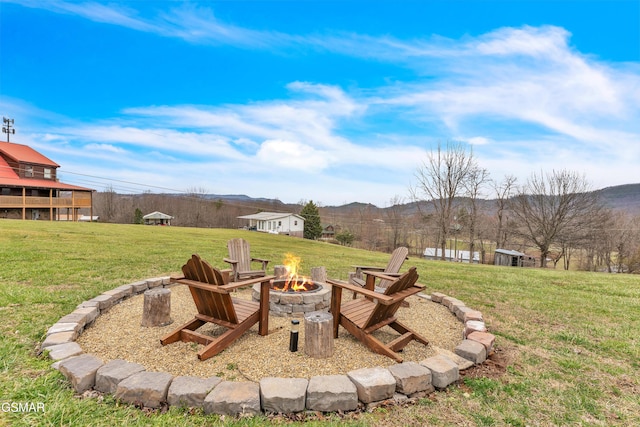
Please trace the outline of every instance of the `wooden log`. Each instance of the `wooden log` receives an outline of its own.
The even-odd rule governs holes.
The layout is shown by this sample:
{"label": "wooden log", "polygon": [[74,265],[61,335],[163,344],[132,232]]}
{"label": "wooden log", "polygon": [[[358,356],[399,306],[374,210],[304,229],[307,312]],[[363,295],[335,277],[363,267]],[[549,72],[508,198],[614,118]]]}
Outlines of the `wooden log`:
{"label": "wooden log", "polygon": [[326,267],[320,266],[322,267],[315,267],[311,268],[311,277],[312,281],[317,282],[325,283],[327,279]]}
{"label": "wooden log", "polygon": [[306,355],[315,358],[328,358],[332,356],[334,351],[333,324],[333,317],[331,313],[317,311],[305,314],[305,339],[304,350]]}
{"label": "wooden log", "polygon": [[170,325],[173,321],[170,316],[171,312],[171,292],[169,289],[159,287],[157,288],[150,289],[144,292],[143,314],[142,317],[141,326],[146,327],[155,327]]}
{"label": "wooden log", "polygon": [[274,275],[276,276],[276,280],[281,279],[286,277],[287,275],[288,274],[284,265],[275,265],[274,268]]}

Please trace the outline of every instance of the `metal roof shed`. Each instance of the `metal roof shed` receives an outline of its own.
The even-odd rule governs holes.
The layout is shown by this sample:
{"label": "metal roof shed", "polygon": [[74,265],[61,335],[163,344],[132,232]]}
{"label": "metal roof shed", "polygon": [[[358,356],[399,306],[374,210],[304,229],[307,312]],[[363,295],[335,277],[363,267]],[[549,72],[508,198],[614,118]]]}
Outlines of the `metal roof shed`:
{"label": "metal roof shed", "polygon": [[496,249],[494,257],[494,265],[521,267],[525,266],[524,265],[524,260],[527,256],[523,253],[518,251],[513,250],[501,249]]}

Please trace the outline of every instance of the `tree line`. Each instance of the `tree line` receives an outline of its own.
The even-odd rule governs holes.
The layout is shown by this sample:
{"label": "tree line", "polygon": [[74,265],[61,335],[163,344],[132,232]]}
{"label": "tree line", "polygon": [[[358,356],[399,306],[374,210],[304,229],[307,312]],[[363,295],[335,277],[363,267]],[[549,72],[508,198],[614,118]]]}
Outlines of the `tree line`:
{"label": "tree line", "polygon": [[523,184],[510,174],[498,180],[493,179],[488,171],[480,166],[470,147],[457,142],[449,142],[430,151],[415,173],[415,182],[408,193],[409,204],[400,196],[393,197],[387,208],[381,210],[369,205],[354,206],[348,213],[319,209],[323,218],[341,225],[341,231],[347,230],[355,236],[354,245],[367,249],[389,251],[400,245],[410,247],[413,255],[422,256],[425,248],[434,246],[444,261],[447,249],[478,251],[482,263],[491,263],[494,249],[513,249],[535,256],[540,267],[561,265],[564,269],[574,268],[593,271],[640,273],[640,218],[629,213],[608,209],[583,175],[569,170],[534,172]]}
{"label": "tree line", "polygon": [[634,273],[640,271],[640,219],[630,214],[608,209],[583,175],[568,170],[535,172],[522,184],[515,177],[508,175],[499,180],[492,179],[487,170],[480,166],[470,147],[457,142],[447,142],[426,153],[426,157],[415,173],[415,180],[406,199],[398,195],[391,198],[387,207],[381,209],[372,205],[357,204],[340,208],[324,207],[313,202],[300,201],[297,205],[285,205],[278,201],[233,201],[210,198],[203,189],[194,189],[182,195],[151,194],[125,195],[108,188],[94,197],[94,209],[104,222],[139,223],[143,214],[160,211],[174,216],[173,225],[186,227],[237,228],[245,224],[236,217],[263,211],[287,211],[305,216],[305,238],[320,239],[324,225],[332,225],[336,231],[330,242],[373,250],[390,252],[398,246],[408,246],[413,255],[421,256],[426,247],[438,247],[443,260],[446,247],[480,253],[481,262],[492,262],[493,251],[498,248],[519,250],[528,254],[535,253],[539,266],[560,265],[566,269],[572,268]]}
{"label": "tree line", "polygon": [[[574,255],[580,254],[581,268],[591,270],[605,267],[607,271],[636,272],[640,269],[640,231],[631,225],[634,219],[608,209],[583,175],[569,170],[535,172],[521,185],[514,176],[506,176],[500,181],[492,180],[488,171],[479,165],[471,148],[457,142],[450,142],[431,151],[416,173],[417,182],[411,190],[411,198],[417,202],[425,202],[432,210],[421,212],[424,222],[434,224],[442,254],[452,234],[464,233],[469,249],[472,253],[478,244],[483,248],[485,241],[493,241],[498,248],[517,247],[538,252],[540,267],[546,267],[549,260],[556,265],[561,259],[565,269],[569,269]],[[491,194],[496,204],[483,211],[480,201]]]}

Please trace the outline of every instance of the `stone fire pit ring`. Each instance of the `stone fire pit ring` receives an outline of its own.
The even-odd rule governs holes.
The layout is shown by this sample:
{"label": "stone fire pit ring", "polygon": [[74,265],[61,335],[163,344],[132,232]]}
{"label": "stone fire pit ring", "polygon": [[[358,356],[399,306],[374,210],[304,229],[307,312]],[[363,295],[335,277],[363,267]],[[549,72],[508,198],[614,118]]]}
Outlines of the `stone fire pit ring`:
{"label": "stone fire pit ring", "polygon": [[[329,311],[331,295],[331,287],[324,283],[314,282],[322,288],[311,292],[283,292],[270,289],[269,302],[270,314],[276,316],[285,317],[302,316],[306,313],[317,311]],[[260,284],[257,284],[252,287],[252,300],[260,302]]]}
{"label": "stone fire pit ring", "polygon": [[[495,336],[487,332],[480,312],[471,309],[455,298],[436,292],[424,298],[446,306],[464,325],[464,338],[452,354],[440,354],[419,362],[406,362],[388,367],[364,368],[351,371],[344,375],[317,376],[309,378],[263,378],[258,383],[223,381],[219,378],[174,377],[166,372],[147,372],[143,366],[123,360],[114,360],[105,364],[99,357],[85,353],[75,340],[98,316],[123,300],[153,288],[170,286],[169,276],[144,280],[121,286],[80,304],[75,311],[63,317],[47,331],[47,337],[41,345],[41,350],[47,350],[49,358],[56,362],[52,366],[63,374],[78,394],[107,387],[117,400],[150,408],[158,408],[165,404],[172,406],[189,406],[202,407],[205,414],[242,415],[279,412],[284,413],[300,411],[299,401],[306,402],[300,407],[313,411],[329,412],[354,410],[359,407],[370,410],[385,402],[410,403],[435,391],[444,389],[459,380],[459,371],[484,362],[493,349]],[[330,286],[323,285],[322,298],[330,294]],[[286,390],[288,394],[284,398],[274,391]],[[385,391],[384,395],[379,395],[382,387]]]}

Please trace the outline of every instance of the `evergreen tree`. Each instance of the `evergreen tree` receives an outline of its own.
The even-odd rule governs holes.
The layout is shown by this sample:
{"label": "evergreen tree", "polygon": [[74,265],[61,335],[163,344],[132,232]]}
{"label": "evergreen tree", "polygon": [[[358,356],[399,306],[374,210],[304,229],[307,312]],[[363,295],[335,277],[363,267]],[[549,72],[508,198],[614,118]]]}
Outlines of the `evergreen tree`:
{"label": "evergreen tree", "polygon": [[142,211],[138,208],[136,208],[134,215],[134,224],[143,224],[144,222]]}
{"label": "evergreen tree", "polygon": [[341,245],[346,246],[350,246],[353,242],[355,238],[355,237],[350,231],[346,229],[342,231],[335,235],[335,238]]}
{"label": "evergreen tree", "polygon": [[310,201],[301,209],[300,215],[305,219],[304,228],[304,238],[314,240],[320,237],[322,233],[322,229],[318,207],[312,202],[314,201]]}

